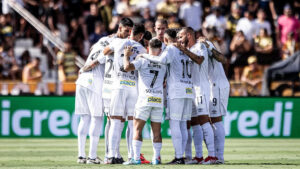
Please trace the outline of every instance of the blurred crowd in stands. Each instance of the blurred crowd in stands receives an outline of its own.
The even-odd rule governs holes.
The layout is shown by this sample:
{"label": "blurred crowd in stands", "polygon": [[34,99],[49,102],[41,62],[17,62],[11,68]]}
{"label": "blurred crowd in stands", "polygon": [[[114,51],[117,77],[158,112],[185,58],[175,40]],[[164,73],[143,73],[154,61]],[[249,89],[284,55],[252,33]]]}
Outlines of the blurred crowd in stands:
{"label": "blurred crowd in stands", "polygon": [[75,64],[76,55],[86,60],[90,47],[102,37],[115,32],[122,17],[131,17],[135,23],[144,23],[147,30],[155,36],[154,25],[156,18],[164,18],[168,20],[169,28],[179,28],[185,26],[190,26],[197,31],[197,36],[204,35],[210,40],[214,42],[215,46],[228,58],[228,63],[224,67],[232,85],[231,95],[235,96],[242,95],[259,95],[264,70],[274,62],[285,59],[294,54],[300,47],[300,0],[199,0],[71,0],[14,0],[29,11],[53,32],[65,42],[66,52],[60,52],[55,48],[59,61],[55,62],[45,47],[45,41],[42,35],[23,18],[7,5],[7,0],[2,0],[1,6],[2,10],[0,16],[0,81],[22,81],[26,83],[43,79],[53,79],[53,72],[56,62],[59,66],[60,81],[76,81],[78,68]]}

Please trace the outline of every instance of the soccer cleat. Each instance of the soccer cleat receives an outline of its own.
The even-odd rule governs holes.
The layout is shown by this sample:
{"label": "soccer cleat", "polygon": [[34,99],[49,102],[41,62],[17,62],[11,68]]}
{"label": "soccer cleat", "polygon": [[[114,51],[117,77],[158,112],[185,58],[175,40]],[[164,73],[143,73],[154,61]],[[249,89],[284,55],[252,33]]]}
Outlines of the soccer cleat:
{"label": "soccer cleat", "polygon": [[150,164],[150,161],[146,160],[144,156],[142,155],[145,155],[141,153],[140,155],[140,159],[142,164]]}
{"label": "soccer cleat", "polygon": [[132,159],[128,161],[123,163],[123,165],[140,165],[141,164],[141,160],[135,160],[134,158],[130,158]]}
{"label": "soccer cleat", "polygon": [[215,163],[216,164],[225,164],[225,162],[226,161],[222,160],[217,159]]}
{"label": "soccer cleat", "polygon": [[77,163],[80,164],[86,164],[86,158],[84,157],[80,157],[82,156],[78,157]]}
{"label": "soccer cleat", "polygon": [[179,159],[175,158],[170,162],[166,164],[185,164],[184,158],[177,158]]}
{"label": "soccer cleat", "polygon": [[119,158],[115,158],[116,165],[117,164],[123,164],[125,162],[123,158],[121,157]]}
{"label": "soccer cleat", "polygon": [[194,158],[184,164],[202,164],[203,162],[203,157],[199,158],[198,157],[194,157]]}
{"label": "soccer cleat", "polygon": [[88,158],[86,163],[89,164],[103,164],[103,161],[98,157],[94,159]]}
{"label": "soccer cleat", "polygon": [[209,156],[206,158],[205,159],[202,164],[203,164],[207,165],[214,164],[216,163],[216,159],[218,158]]}
{"label": "soccer cleat", "polygon": [[152,165],[156,165],[161,164],[161,158],[159,156],[157,159],[153,159],[151,163]]}
{"label": "soccer cleat", "polygon": [[104,164],[116,164],[116,160],[115,157],[110,157],[112,158],[107,158],[107,159]]}

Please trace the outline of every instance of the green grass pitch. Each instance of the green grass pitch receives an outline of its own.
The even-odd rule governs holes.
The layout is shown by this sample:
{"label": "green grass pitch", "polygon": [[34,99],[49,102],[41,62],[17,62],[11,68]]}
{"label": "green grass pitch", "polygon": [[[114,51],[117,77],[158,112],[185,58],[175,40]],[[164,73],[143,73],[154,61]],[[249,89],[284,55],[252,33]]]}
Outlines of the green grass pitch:
{"label": "green grass pitch", "polygon": [[[225,148],[225,165],[213,165],[209,166],[199,165],[159,165],[155,166],[147,165],[132,166],[114,165],[80,165],[76,163],[77,157],[77,139],[0,139],[0,168],[9,168],[13,169],[18,168],[63,168],[121,168],[125,169],[144,168],[152,168],[157,169],[161,168],[165,169],[170,168],[186,169],[191,168],[196,168],[241,169],[253,169],[260,168],[281,169],[286,168],[291,169],[296,168],[300,169],[300,139],[226,139]],[[170,139],[163,139],[162,157],[163,163],[170,161],[174,156],[174,150]],[[152,146],[150,140],[144,140],[142,151],[145,155],[146,159],[151,159],[152,155]],[[98,154],[102,159],[104,155],[104,142],[101,138],[98,149]],[[127,157],[127,150],[126,141],[122,139],[121,146],[121,152],[123,157]],[[204,154],[206,157],[207,154],[205,146],[204,147]],[[88,143],[86,149],[88,152]]]}

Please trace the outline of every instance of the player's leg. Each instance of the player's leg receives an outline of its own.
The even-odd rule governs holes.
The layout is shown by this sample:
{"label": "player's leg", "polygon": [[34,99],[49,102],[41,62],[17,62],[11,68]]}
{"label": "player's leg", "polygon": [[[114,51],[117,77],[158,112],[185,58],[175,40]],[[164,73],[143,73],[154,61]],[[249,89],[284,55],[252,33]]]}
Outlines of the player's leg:
{"label": "player's leg", "polygon": [[215,161],[214,139],[214,135],[212,126],[210,122],[209,111],[209,97],[205,95],[203,95],[199,97],[201,98],[196,99],[197,101],[195,102],[197,110],[199,114],[198,119],[199,117],[199,122],[201,126],[203,132],[203,136],[208,152],[208,157],[204,160],[203,164],[213,164]]}
{"label": "player's leg", "polygon": [[85,148],[86,138],[87,136],[90,123],[90,115],[81,115],[80,118],[80,120],[78,128],[78,161],[76,162],[81,163],[86,163],[86,159]]}
{"label": "player's leg", "polygon": [[184,99],[170,99],[170,118],[169,122],[171,133],[171,137],[175,151],[175,159],[168,163],[169,164],[184,164],[183,154],[182,139],[182,135],[180,127],[180,123],[183,115],[184,104]]}
{"label": "player's leg", "polygon": [[128,159],[132,159],[134,154],[132,145],[133,133],[133,119],[135,108],[135,106],[137,102],[138,95],[137,90],[136,88],[131,88],[133,89],[127,90],[125,92],[126,95],[125,110],[128,122],[126,134],[127,143],[128,151]]}
{"label": "player's leg", "polygon": [[125,118],[122,118],[120,127],[119,132],[119,134],[117,144],[115,157],[116,161],[116,164],[122,164],[124,161],[121,155],[120,150],[120,144],[122,137],[122,133],[124,128]]}
{"label": "player's leg", "polygon": [[215,151],[217,159],[217,163],[223,164],[224,162],[224,152],[225,136],[225,132],[222,120],[222,116],[218,116],[220,117],[215,117],[211,118],[212,122],[213,123],[215,127],[214,131],[215,149]]}
{"label": "player's leg", "polygon": [[103,122],[103,114],[104,116],[103,109],[103,101],[101,95],[98,94],[89,90],[88,92],[87,90],[88,103],[87,101],[88,105],[91,115],[91,119],[89,131],[90,142],[89,157],[87,161],[88,164],[98,164],[102,163],[102,160],[98,157],[97,156],[97,149],[100,135]]}
{"label": "player's leg", "polygon": [[127,119],[128,124],[127,122],[126,138],[127,143],[128,155],[128,161],[130,161],[133,157],[134,153],[133,152],[132,142],[133,138],[133,116],[128,116]]}
{"label": "player's leg", "polygon": [[191,120],[187,121],[187,128],[188,136],[187,143],[185,149],[185,160],[186,162],[191,160],[192,158],[192,138],[191,125],[191,121],[189,121]]}
{"label": "player's leg", "polygon": [[109,141],[108,140],[108,136],[111,122],[110,121],[109,115],[110,117],[109,109],[110,99],[103,99],[104,111],[104,112],[106,115],[107,119],[105,127],[105,135],[104,133],[105,141],[105,155],[104,162],[106,163],[108,156],[109,151],[108,146]]}
{"label": "player's leg", "polygon": [[80,115],[80,120],[78,128],[78,158],[77,162],[80,163],[86,163],[85,145],[89,127],[90,123],[90,112],[88,108],[87,99],[86,94],[87,96],[87,89],[76,84],[75,108],[75,113],[76,115]]}
{"label": "player's leg", "polygon": [[191,120],[192,108],[193,99],[191,99],[185,98],[184,101],[184,106],[182,119],[180,123],[180,128],[182,135],[182,140],[183,154],[184,152],[184,151],[187,145],[188,138],[187,121],[190,120]]}
{"label": "player's leg", "polygon": [[151,119],[151,127],[153,135],[152,140],[153,148],[153,152],[154,152],[151,164],[155,165],[160,164],[161,164],[161,156],[160,154],[162,146],[161,126],[161,124],[163,116],[163,108],[157,107],[153,107],[150,115]]}
{"label": "player's leg", "polygon": [[125,101],[124,90],[120,89],[118,89],[112,91],[112,95],[110,109],[110,114],[111,114],[110,118],[111,124],[109,132],[109,157],[107,163],[110,164],[114,164],[116,163],[115,156],[117,150],[118,144],[118,140],[120,136],[120,131],[121,121],[124,115],[125,105]]}
{"label": "player's leg", "polygon": [[210,113],[212,122],[215,126],[214,130],[215,144],[215,151],[217,159],[216,163],[223,164],[224,162],[224,152],[225,136],[225,132],[222,120],[222,117],[226,115],[227,111],[227,107],[229,95],[229,88],[226,88],[221,90],[219,87],[215,86],[211,86],[212,90],[212,98],[210,104]]}
{"label": "player's leg", "polygon": [[90,144],[89,157],[87,161],[88,164],[98,164],[102,163],[102,161],[97,155],[97,149],[99,141],[99,139],[102,127],[103,121],[103,116],[91,116],[91,121],[89,133],[90,140]]}

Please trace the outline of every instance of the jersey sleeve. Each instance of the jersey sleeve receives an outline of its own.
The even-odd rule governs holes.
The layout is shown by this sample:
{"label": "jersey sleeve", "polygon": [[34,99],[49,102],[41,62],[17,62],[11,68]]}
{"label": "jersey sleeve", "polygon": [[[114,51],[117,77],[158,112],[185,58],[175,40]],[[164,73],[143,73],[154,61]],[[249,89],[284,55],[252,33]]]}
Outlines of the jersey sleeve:
{"label": "jersey sleeve", "polygon": [[104,64],[106,60],[106,57],[103,53],[102,51],[99,56],[98,55],[97,60],[100,64]]}
{"label": "jersey sleeve", "polygon": [[144,59],[140,58],[135,60],[131,63],[134,65],[135,69],[136,70],[137,70],[141,69],[144,63]]}
{"label": "jersey sleeve", "polygon": [[147,59],[152,62],[157,63],[163,64],[167,64],[171,63],[173,59],[172,58],[172,53],[173,53],[171,49],[173,48],[166,48],[168,49],[164,50],[160,56],[155,56],[149,55],[143,56]]}

